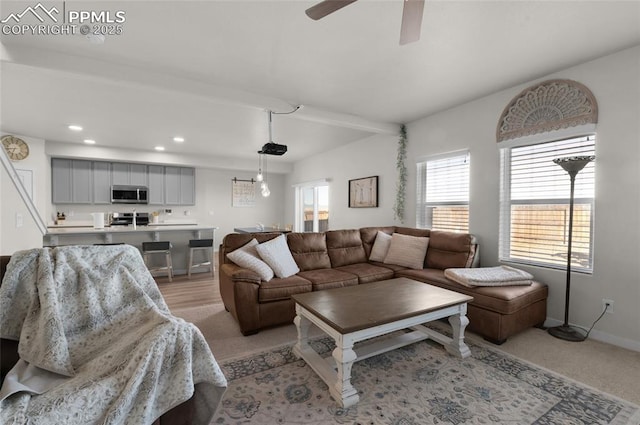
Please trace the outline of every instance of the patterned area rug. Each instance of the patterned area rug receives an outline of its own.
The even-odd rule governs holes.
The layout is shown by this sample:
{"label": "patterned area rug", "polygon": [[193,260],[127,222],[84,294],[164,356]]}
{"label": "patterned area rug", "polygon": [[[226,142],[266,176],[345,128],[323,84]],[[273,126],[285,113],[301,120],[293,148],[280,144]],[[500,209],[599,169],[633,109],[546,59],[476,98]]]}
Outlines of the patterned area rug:
{"label": "patterned area rug", "polygon": [[[241,359],[225,362],[221,366],[229,382],[229,386],[214,424],[393,424],[397,425],[450,424],[561,424],[565,425],[596,424],[640,425],[640,407],[570,380],[562,376],[535,366],[484,345],[467,341],[472,353],[471,357],[461,360],[450,355],[439,345],[429,341],[423,341],[353,364],[352,383],[359,392],[360,400],[354,407],[341,409],[329,395],[327,386],[304,361],[297,359],[288,346]],[[319,338],[311,344],[321,354],[329,355],[335,346],[330,338]]]}

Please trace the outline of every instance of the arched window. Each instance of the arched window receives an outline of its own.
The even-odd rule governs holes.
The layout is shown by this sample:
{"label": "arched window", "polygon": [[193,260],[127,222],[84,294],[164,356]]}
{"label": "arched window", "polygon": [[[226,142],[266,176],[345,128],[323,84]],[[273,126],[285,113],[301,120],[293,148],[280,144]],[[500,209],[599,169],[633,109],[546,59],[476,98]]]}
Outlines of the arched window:
{"label": "arched window", "polygon": [[[497,125],[497,138],[501,155],[500,220],[499,259],[505,261],[551,267],[564,268],[566,264],[570,178],[563,169],[551,161],[556,157],[595,155],[597,112],[597,103],[591,91],[580,83],[569,80],[550,80],[525,89],[506,106]],[[593,264],[592,246],[595,174],[594,162],[590,162],[578,175],[576,181],[573,236],[572,241],[572,268],[577,271],[591,272]]]}

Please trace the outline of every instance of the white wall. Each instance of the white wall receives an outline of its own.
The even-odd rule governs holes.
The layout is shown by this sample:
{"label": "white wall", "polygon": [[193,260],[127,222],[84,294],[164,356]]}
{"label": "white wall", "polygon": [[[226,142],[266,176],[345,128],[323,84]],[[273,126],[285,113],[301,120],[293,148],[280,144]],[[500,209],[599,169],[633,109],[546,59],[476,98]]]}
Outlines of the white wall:
{"label": "white wall", "polygon": [[[294,212],[295,190],[293,185],[325,179],[329,179],[329,229],[357,228],[367,226],[390,225],[395,224],[393,210],[395,199],[396,173],[395,168],[398,138],[397,136],[376,135],[350,144],[346,146],[297,162],[292,173],[288,177],[286,183],[287,196],[285,216],[288,223],[294,223]],[[348,181],[353,179],[379,175],[378,208],[348,208]],[[407,215],[414,215],[413,209]]]}
{"label": "white wall", "polygon": [[[22,200],[5,168],[0,164],[0,255],[9,255],[18,250],[42,246],[42,236],[36,224]],[[46,203],[48,176],[44,170],[46,163],[44,152],[44,140],[19,135],[15,135],[29,143],[30,155],[24,160],[13,162],[15,169],[28,170],[32,172],[34,202],[38,211],[43,211]],[[23,223],[21,227],[17,227],[17,215],[21,216]]]}
{"label": "white wall", "polygon": [[[481,244],[481,262],[484,267],[498,264],[499,186],[499,159],[495,133],[498,120],[506,104],[523,89],[539,81],[554,78],[567,78],[583,83],[593,92],[599,106],[599,121],[597,127],[596,162],[596,189],[594,251],[595,259],[593,275],[572,273],[570,322],[588,328],[601,312],[602,298],[612,299],[615,303],[615,312],[604,316],[594,329],[592,336],[640,351],[640,264],[639,259],[640,243],[640,135],[640,46],[577,66],[544,77],[408,124],[409,158],[468,148],[471,154],[470,231],[478,236]],[[562,271],[522,266],[537,278],[549,285],[548,315],[550,325],[563,320],[566,273]],[[409,180],[411,189],[408,198],[408,205],[415,205],[415,166],[411,163]]]}
{"label": "white wall", "polygon": [[[591,337],[640,351],[640,213],[640,46],[558,72],[421,119],[408,124],[406,225],[415,227],[416,179],[415,163],[421,157],[469,148],[471,158],[470,231],[479,238],[482,266],[498,265],[499,185],[499,153],[495,135],[498,120],[504,108],[520,91],[537,82],[553,78],[573,79],[586,85],[594,94],[599,105],[599,122],[597,127],[595,228],[594,243],[595,262],[593,275],[574,273],[572,278],[570,322],[588,328],[601,313],[602,298],[614,299],[616,312],[604,316],[591,333]],[[375,136],[297,163],[287,181],[288,185],[325,178],[331,179],[330,225],[332,229],[392,224],[396,173],[395,167],[397,137]],[[564,314],[564,293],[566,274],[561,271],[534,267],[518,266],[529,271],[539,280],[549,285],[548,325],[560,324]],[[347,180],[370,175],[379,175],[381,184],[380,207],[368,210],[347,208]],[[288,190],[287,205],[293,205],[293,189]]]}

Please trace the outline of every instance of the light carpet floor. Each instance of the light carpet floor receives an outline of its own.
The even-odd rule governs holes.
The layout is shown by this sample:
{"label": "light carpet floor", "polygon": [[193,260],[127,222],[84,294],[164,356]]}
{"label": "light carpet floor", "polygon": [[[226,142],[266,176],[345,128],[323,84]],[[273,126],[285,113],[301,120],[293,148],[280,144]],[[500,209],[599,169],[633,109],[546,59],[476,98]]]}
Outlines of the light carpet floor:
{"label": "light carpet floor", "polygon": [[[599,390],[640,405],[640,353],[591,340],[578,343],[564,341],[554,338],[542,330],[533,328],[511,338],[501,346],[490,346],[593,387]],[[212,305],[172,310],[175,315],[195,324],[201,330],[218,362],[222,362],[293,343],[297,336],[295,325],[281,326],[261,331],[257,334],[246,337],[240,333],[238,325],[221,303]],[[481,338],[467,331],[466,336],[470,341],[484,342]],[[315,329],[310,336],[321,336],[321,332]]]}

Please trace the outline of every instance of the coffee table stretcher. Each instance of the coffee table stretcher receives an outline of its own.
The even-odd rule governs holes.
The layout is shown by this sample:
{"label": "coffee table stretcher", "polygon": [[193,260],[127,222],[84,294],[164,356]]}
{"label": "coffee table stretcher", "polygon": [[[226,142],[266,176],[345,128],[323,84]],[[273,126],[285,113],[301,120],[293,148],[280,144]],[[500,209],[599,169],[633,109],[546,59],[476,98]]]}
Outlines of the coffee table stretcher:
{"label": "coffee table stretcher", "polygon": [[[300,305],[296,303],[296,316],[294,320],[298,333],[298,341],[293,350],[294,354],[305,361],[321,378],[328,385],[330,394],[343,408],[355,405],[359,400],[358,392],[351,383],[351,369],[355,362],[426,339],[431,339],[443,345],[450,354],[463,358],[470,356],[470,350],[464,342],[464,330],[470,321],[466,318],[467,303],[462,303],[419,315],[349,333],[342,334],[312,313]],[[308,337],[311,324],[318,326],[321,330],[334,339],[336,346],[331,355],[323,359],[310,345]],[[453,339],[422,325],[428,322],[440,319],[448,316],[453,332]],[[409,332],[371,341],[366,340],[391,333],[403,329],[413,329]],[[361,341],[366,341],[361,343],[354,349],[354,345]]]}

